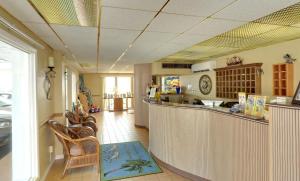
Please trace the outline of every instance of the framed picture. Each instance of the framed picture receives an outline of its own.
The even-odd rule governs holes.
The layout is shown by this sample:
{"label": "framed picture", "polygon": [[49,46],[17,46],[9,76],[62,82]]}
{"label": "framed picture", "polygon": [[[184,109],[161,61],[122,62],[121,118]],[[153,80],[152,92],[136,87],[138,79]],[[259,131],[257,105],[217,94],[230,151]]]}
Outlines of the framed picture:
{"label": "framed picture", "polygon": [[294,96],[293,99],[292,104],[295,104],[300,105],[300,81],[299,83]]}

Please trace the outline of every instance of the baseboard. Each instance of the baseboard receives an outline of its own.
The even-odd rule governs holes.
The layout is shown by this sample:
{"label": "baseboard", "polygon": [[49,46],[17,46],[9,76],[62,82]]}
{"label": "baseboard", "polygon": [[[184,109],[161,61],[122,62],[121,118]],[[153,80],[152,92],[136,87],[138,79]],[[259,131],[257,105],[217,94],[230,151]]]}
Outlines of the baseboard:
{"label": "baseboard", "polygon": [[41,179],[36,179],[40,181],[45,181],[51,168],[55,161],[55,159],[53,159],[50,163],[45,172],[43,176],[41,177],[39,178]]}
{"label": "baseboard", "polygon": [[189,180],[194,181],[212,181],[207,179],[206,179],[196,175],[194,175],[185,171],[179,169],[174,167],[171,165],[164,162],[158,158],[150,151],[151,156],[152,156],[159,165],[161,165],[166,168],[172,172],[182,176],[189,179]]}
{"label": "baseboard", "polygon": [[140,128],[147,129],[145,130],[149,131],[149,128],[145,126],[137,125],[135,123],[135,127]]}
{"label": "baseboard", "polygon": [[64,155],[62,153],[61,155],[57,155],[55,156],[55,160],[62,159],[64,158]]}

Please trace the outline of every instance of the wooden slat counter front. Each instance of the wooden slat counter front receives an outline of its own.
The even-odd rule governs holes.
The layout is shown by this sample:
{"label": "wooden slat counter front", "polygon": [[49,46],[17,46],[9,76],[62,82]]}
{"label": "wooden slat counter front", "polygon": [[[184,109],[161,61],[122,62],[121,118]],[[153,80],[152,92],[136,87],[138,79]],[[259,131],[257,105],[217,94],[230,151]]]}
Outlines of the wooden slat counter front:
{"label": "wooden slat counter front", "polygon": [[271,153],[271,181],[300,181],[300,106],[277,104],[270,104],[270,115],[272,120],[270,123],[270,139],[272,152]]}
{"label": "wooden slat counter front", "polygon": [[194,180],[202,180],[223,181],[269,181],[268,128],[268,123],[263,120],[255,120],[232,114],[223,112],[217,109],[198,106],[185,106],[177,104],[168,104],[164,105],[152,103],[144,102],[149,104],[149,124],[150,138],[149,148],[152,154],[161,161],[175,168],[192,175],[197,176]]}

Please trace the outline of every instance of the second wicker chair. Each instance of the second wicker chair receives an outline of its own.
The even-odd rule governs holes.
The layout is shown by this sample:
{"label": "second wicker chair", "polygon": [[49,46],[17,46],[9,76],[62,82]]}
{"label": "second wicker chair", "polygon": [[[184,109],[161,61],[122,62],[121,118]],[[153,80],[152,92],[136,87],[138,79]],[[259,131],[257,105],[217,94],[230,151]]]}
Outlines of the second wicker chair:
{"label": "second wicker chair", "polygon": [[65,115],[71,125],[77,125],[88,126],[92,128],[94,130],[95,134],[97,133],[98,129],[96,124],[96,120],[95,117],[91,116],[85,116],[87,117],[81,116],[79,114],[71,112],[72,111],[67,111]]}

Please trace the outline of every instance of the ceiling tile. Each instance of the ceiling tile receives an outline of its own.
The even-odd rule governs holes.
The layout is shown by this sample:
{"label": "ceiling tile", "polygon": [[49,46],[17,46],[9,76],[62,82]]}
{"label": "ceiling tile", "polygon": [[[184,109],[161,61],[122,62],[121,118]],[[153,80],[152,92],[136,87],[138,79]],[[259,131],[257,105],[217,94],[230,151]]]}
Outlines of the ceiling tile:
{"label": "ceiling tile", "polygon": [[190,34],[197,34],[208,35],[212,36],[212,37],[228,31],[235,28],[240,26],[246,23],[247,22],[237,21],[223,20],[219,19],[215,19],[209,18],[200,23],[190,30],[185,33]]}
{"label": "ceiling tile", "polygon": [[163,13],[164,12],[187,15],[200,16],[208,17],[209,16],[225,7],[229,4],[233,2],[235,0],[221,0],[223,1],[217,0],[173,0],[168,3],[168,5],[163,9]]}
{"label": "ceiling tile", "polygon": [[48,25],[44,23],[25,23],[23,24],[37,35],[41,37],[46,37],[55,35],[54,33],[49,26],[50,25]]}
{"label": "ceiling tile", "polygon": [[138,35],[141,31],[122,30],[112,29],[106,29],[102,28],[100,34],[100,56],[102,61],[110,61],[108,62],[115,61],[129,46],[129,44],[133,42],[133,41]]}
{"label": "ceiling tile", "polygon": [[53,25],[54,24],[51,25],[60,37],[62,38],[65,43],[76,57],[76,58],[83,59],[92,59],[96,60],[97,50],[97,28],[89,27],[72,26],[58,25]]}
{"label": "ceiling tile", "polygon": [[180,15],[172,14],[160,13],[150,25],[147,29],[147,31],[167,32],[174,33],[182,33],[195,25],[204,19],[205,18],[200,17],[190,16]]}
{"label": "ceiling tile", "polygon": [[18,19],[23,22],[30,22],[41,23],[45,23],[44,21],[39,15],[33,8],[26,0],[0,0],[0,2],[1,6]]}
{"label": "ceiling tile", "polygon": [[138,10],[134,10],[115,8],[107,7],[103,7],[102,9],[101,22],[101,27],[106,28],[129,29],[127,30],[143,30],[155,15],[155,12],[150,12]]}
{"label": "ceiling tile", "polygon": [[47,37],[42,37],[42,39],[54,49],[57,50],[61,51],[65,53],[66,53],[66,50],[64,46],[60,40],[55,36],[45,36]]}
{"label": "ceiling tile", "polygon": [[195,44],[199,43],[208,39],[212,37],[209,35],[192,35],[185,33],[177,37],[170,41],[168,42],[170,43],[183,45],[181,46],[185,47],[189,47]]}
{"label": "ceiling tile", "polygon": [[248,21],[252,21],[262,17],[279,10],[281,9],[299,2],[298,0],[271,0],[273,1],[267,0],[239,0],[230,6],[226,8],[214,15],[213,16],[213,17],[220,18],[236,20]]}
{"label": "ceiling tile", "polygon": [[117,7],[122,8],[135,9],[142,10],[155,11],[159,11],[161,7],[165,4],[167,0],[129,0],[103,0],[102,3],[103,6]]}
{"label": "ceiling tile", "polygon": [[179,35],[180,34],[170,33],[151,32],[144,32],[137,40],[129,50],[127,55],[131,57],[146,55],[148,53],[161,46],[161,44],[165,43]]}
{"label": "ceiling tile", "polygon": [[145,32],[137,39],[136,43],[141,43],[139,44],[146,43],[144,44],[151,42],[157,42],[161,43],[166,42],[174,38],[180,34],[175,33],[171,33],[157,32]]}

